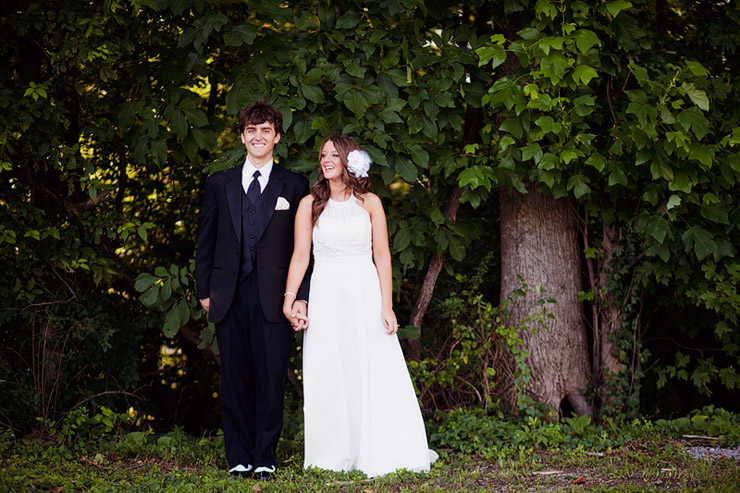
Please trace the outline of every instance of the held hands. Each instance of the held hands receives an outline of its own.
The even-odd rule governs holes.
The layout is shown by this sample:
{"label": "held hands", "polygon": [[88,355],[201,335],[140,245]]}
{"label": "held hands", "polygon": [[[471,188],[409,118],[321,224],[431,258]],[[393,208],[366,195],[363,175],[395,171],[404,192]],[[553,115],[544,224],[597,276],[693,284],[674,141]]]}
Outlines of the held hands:
{"label": "held hands", "polygon": [[293,327],[295,331],[305,330],[308,326],[307,309],[306,302],[301,300],[294,300],[294,298],[286,295],[283,306],[283,313]]}
{"label": "held hands", "polygon": [[396,316],[392,308],[386,308],[384,307],[382,311],[382,316],[383,324],[386,329],[386,334],[391,335],[397,333],[398,329],[398,324]]}

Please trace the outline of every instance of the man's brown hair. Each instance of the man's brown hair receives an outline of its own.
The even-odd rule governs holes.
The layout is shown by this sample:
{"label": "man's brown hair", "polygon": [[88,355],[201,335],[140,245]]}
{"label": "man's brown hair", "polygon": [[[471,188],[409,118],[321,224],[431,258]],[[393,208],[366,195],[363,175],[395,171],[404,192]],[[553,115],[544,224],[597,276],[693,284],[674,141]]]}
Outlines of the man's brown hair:
{"label": "man's brown hair", "polygon": [[283,117],[280,111],[270,104],[263,101],[256,101],[256,102],[244,108],[240,113],[238,117],[239,127],[239,133],[242,134],[248,125],[258,125],[267,122],[272,124],[277,134],[282,134]]}

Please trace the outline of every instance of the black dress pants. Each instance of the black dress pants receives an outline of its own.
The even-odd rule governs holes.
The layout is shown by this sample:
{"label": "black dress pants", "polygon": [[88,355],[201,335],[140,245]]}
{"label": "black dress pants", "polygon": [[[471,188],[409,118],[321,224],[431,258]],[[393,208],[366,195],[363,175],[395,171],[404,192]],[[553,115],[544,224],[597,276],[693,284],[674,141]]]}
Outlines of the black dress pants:
{"label": "black dress pants", "polygon": [[261,306],[256,272],[252,271],[244,280],[238,282],[233,300],[224,320],[215,325],[220,354],[221,376],[221,407],[225,447],[229,466],[251,464],[255,467],[276,465],[276,449],[283,422],[284,387],[293,335],[289,322],[271,323],[266,320]]}

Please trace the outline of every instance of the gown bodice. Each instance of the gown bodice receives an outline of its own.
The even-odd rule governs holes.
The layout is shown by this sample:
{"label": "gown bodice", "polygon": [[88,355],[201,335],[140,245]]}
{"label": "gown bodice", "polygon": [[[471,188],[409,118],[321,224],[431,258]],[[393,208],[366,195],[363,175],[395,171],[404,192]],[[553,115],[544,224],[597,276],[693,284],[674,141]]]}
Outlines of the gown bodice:
{"label": "gown bodice", "polygon": [[334,258],[364,256],[372,254],[372,227],[369,214],[362,206],[358,204],[356,196],[352,195],[346,201],[340,202],[329,199],[314,227],[312,236],[314,259],[317,261]]}

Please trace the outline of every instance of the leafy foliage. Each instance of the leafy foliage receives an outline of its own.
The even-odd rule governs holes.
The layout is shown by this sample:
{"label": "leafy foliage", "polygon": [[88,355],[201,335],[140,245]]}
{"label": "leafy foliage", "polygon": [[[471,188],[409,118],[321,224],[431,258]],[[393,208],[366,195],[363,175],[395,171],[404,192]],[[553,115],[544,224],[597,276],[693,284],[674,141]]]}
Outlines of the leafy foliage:
{"label": "leafy foliage", "polygon": [[586,416],[565,418],[559,422],[543,422],[540,418],[528,416],[524,423],[513,423],[503,419],[502,415],[487,416],[483,411],[472,412],[456,410],[446,415],[444,422],[431,435],[430,440],[434,443],[467,453],[474,453],[488,459],[502,458],[530,453],[534,450],[543,449],[557,450],[564,449],[575,449],[604,450],[620,446],[632,439],[628,434],[613,438],[602,427],[591,424],[590,418]]}
{"label": "leafy foliage", "polygon": [[655,421],[656,427],[665,430],[677,438],[687,434],[699,435],[706,437],[718,438],[718,445],[734,447],[740,443],[740,415],[712,406],[708,406],[692,411],[688,416],[669,420],[663,419]]}
{"label": "leafy foliage", "polygon": [[[23,2],[12,0],[1,7],[0,136],[0,424],[24,432],[59,418],[80,401],[117,410],[136,388],[161,421],[176,420],[184,380],[200,387],[214,410],[215,364],[212,352],[205,364],[197,347],[214,349],[214,333],[192,295],[192,260],[203,179],[208,174],[243,161],[234,126],[235,114],[248,102],[261,98],[280,106],[286,122],[276,156],[283,165],[307,175],[314,173],[317,143],[334,132],[356,137],[372,156],[375,188],[387,205],[399,316],[407,315],[418,292],[424,268],[432,256],[446,259],[445,291],[435,300],[451,299],[444,319],[430,326],[435,344],[417,368],[430,387],[461,392],[448,400],[474,402],[465,389],[476,390],[486,403],[485,381],[499,377],[503,369],[475,360],[515,334],[499,334],[495,343],[482,336],[505,311],[461,282],[476,263],[482,235],[498,227],[496,206],[489,196],[498,187],[537,183],[542,191],[577,201],[589,241],[585,256],[600,261],[607,257],[602,225],[619,225],[621,263],[612,265],[607,281],[584,293],[585,302],[622,308],[621,331],[613,338],[623,369],[613,380],[619,390],[613,403],[636,409],[643,368],[662,358],[655,378],[665,393],[682,378],[706,393],[737,388],[737,193],[740,107],[737,90],[738,11],[714,2],[659,2],[654,9],[640,2],[610,1],[595,5],[554,1],[468,2],[348,1],[334,6],[318,1],[233,3],[198,0]],[[723,348],[711,356],[648,344],[666,334],[676,345]],[[453,190],[462,190],[463,207],[456,222],[444,214]],[[184,352],[177,367],[162,364],[162,348],[176,345]],[[696,315],[655,322],[648,313],[686,312]],[[519,67],[507,78],[497,75],[514,59]],[[458,352],[449,357],[443,352],[454,344]]]}
{"label": "leafy foliage", "polygon": [[[503,400],[506,404],[513,403],[517,412],[536,413],[535,404],[525,392],[531,373],[527,365],[528,351],[522,349],[522,332],[529,331],[547,330],[546,320],[553,315],[547,312],[546,304],[556,302],[551,298],[540,298],[536,303],[542,310],[525,318],[519,326],[510,325],[506,307],[521,297],[543,294],[541,288],[535,286],[534,293],[530,293],[530,287],[521,278],[522,286],[501,302],[501,307],[497,307],[484,300],[479,288],[482,279],[488,272],[490,255],[481,260],[478,272],[469,280],[458,274],[457,281],[461,284],[471,286],[459,295],[452,293],[442,304],[442,314],[450,326],[449,335],[441,350],[442,357],[408,362],[410,373],[421,395],[421,399],[439,409],[444,401],[445,409],[473,403],[481,405],[485,411],[497,401]],[[498,383],[513,381],[514,391]],[[502,379],[499,373],[509,372],[508,378]]]}
{"label": "leafy foliage", "polygon": [[[737,237],[737,125],[737,94],[725,55],[708,52],[709,39],[728,53],[736,52],[737,11],[724,10],[708,2],[668,2],[653,11],[642,4],[616,1],[599,4],[537,1],[529,15],[518,15],[522,26],[512,37],[496,32],[477,51],[481,65],[497,70],[512,56],[519,64],[514,74],[497,78],[482,99],[483,105],[496,111],[499,117],[483,128],[483,145],[474,148],[476,165],[460,175],[459,183],[486,192],[498,184],[526,193],[526,183],[537,184],[540,192],[573,199],[583,206],[587,245],[597,245],[585,255],[596,260],[614,256],[605,238],[590,232],[616,226],[624,246],[636,248],[627,277],[616,264],[598,266],[617,285],[602,281],[586,298],[597,307],[608,305],[620,307],[622,330],[608,337],[618,348],[623,375],[601,375],[596,364],[595,384],[622,382],[616,399],[627,402],[634,388],[623,384],[640,376],[641,370],[627,361],[647,359],[648,353],[641,350],[633,313],[622,309],[643,292],[657,292],[656,284],[666,284],[676,293],[693,290],[689,301],[700,307],[716,297],[710,294],[714,276],[723,284],[732,275]],[[723,314],[715,319],[715,339],[723,345],[722,363],[701,356],[694,374],[698,390],[706,387],[707,382],[716,381],[730,390],[736,387],[736,324],[728,324]],[[684,49],[665,46],[667,22],[685,37],[678,41]],[[698,29],[685,13],[692,12],[713,27],[709,30]],[[592,321],[595,340],[603,340],[598,318]],[[698,332],[690,328],[685,337],[694,338]],[[666,369],[660,378],[678,374]],[[595,351],[592,357],[597,360],[603,356]]]}

